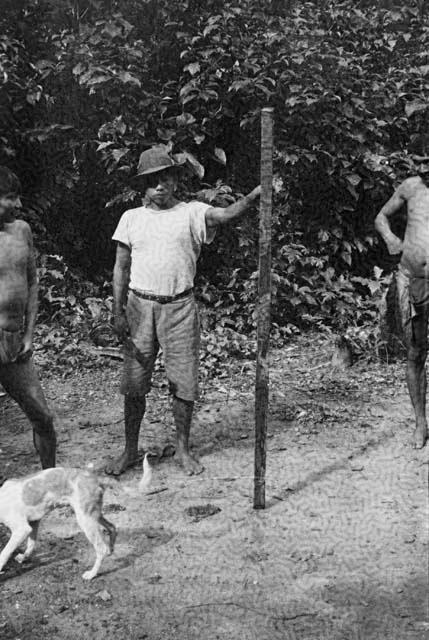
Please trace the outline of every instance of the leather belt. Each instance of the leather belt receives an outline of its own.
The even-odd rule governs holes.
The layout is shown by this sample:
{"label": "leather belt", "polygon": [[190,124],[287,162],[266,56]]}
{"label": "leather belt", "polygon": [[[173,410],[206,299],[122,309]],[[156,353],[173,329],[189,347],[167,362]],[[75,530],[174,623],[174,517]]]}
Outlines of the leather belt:
{"label": "leather belt", "polygon": [[131,292],[138,297],[144,299],[158,302],[162,304],[169,303],[184,297],[190,294],[193,290],[192,287],[180,293],[173,296],[156,295],[139,291],[134,289],[130,289]]}

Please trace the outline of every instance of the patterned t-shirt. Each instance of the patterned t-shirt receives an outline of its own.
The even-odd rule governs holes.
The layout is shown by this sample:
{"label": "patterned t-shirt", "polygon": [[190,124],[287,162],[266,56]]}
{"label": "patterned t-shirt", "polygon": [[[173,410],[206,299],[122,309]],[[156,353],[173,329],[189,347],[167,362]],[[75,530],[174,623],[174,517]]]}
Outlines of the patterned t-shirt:
{"label": "patterned t-shirt", "polygon": [[129,247],[131,254],[130,288],[159,295],[176,295],[193,286],[196,269],[196,263],[200,253],[201,245],[211,243],[216,231],[206,226],[205,215],[210,206],[202,202],[195,201],[188,203],[181,202],[166,210],[154,210],[145,206],[129,210],[123,213],[112,239]]}

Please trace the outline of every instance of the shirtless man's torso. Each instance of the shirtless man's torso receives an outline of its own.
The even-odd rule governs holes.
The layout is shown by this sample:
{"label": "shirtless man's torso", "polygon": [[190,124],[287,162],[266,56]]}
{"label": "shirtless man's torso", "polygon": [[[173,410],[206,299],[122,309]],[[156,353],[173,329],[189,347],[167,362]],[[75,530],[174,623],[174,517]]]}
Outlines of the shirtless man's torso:
{"label": "shirtless man's torso", "polygon": [[8,394],[15,399],[27,416],[33,427],[33,439],[43,468],[55,466],[56,439],[53,424],[53,416],[48,407],[31,357],[34,329],[37,311],[38,282],[31,229],[27,223],[14,217],[15,212],[21,205],[19,194],[10,185],[20,184],[15,175],[4,167],[0,167],[0,383]]}
{"label": "shirtless man's torso", "polygon": [[[401,254],[398,284],[403,287],[402,296],[405,291],[409,301],[409,312],[405,322],[411,323],[411,329],[408,333],[407,346],[407,382],[411,400],[414,408],[416,422],[414,436],[414,446],[421,449],[427,440],[428,432],[426,417],[426,382],[425,363],[427,355],[427,333],[429,313],[429,189],[421,177],[412,177],[403,181],[395,191],[393,195],[382,208],[376,218],[375,223],[376,228],[384,240],[391,255]],[[396,213],[405,204],[407,208],[407,223],[403,241],[392,232],[389,222],[389,217]]]}

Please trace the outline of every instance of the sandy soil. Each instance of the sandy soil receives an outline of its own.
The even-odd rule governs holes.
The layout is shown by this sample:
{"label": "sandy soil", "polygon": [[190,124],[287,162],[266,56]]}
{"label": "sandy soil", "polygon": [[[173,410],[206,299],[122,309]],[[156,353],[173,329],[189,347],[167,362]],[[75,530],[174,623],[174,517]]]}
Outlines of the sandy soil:
{"label": "sandy soil", "polygon": [[[205,388],[193,426],[193,444],[205,465],[205,474],[187,479],[169,458],[153,467],[155,493],[137,498],[121,492],[122,482],[137,482],[139,470],[131,471],[105,494],[105,514],[119,528],[115,553],[106,560],[99,577],[87,584],[80,575],[92,562],[92,551],[69,508],[56,509],[41,523],[39,546],[33,558],[22,567],[12,560],[0,577],[0,636],[2,640],[74,639],[115,640],[271,639],[330,640],[420,640],[428,634],[428,448],[417,452],[411,448],[412,412],[403,381],[403,365],[357,363],[344,374],[329,370],[325,343],[319,338],[306,338],[272,354],[271,395],[267,463],[267,509],[253,511],[253,362],[241,362]],[[123,443],[122,402],[117,390],[120,363],[107,361],[99,371],[81,372],[66,380],[43,377],[47,396],[58,414],[59,464],[81,467],[92,461],[99,468]],[[28,423],[8,398],[0,399],[2,470],[9,477],[38,469]],[[165,384],[159,375],[149,401],[142,436],[142,446],[161,446],[175,439]],[[191,507],[209,506],[209,517],[196,518]],[[7,530],[0,526],[0,545],[7,541]]]}

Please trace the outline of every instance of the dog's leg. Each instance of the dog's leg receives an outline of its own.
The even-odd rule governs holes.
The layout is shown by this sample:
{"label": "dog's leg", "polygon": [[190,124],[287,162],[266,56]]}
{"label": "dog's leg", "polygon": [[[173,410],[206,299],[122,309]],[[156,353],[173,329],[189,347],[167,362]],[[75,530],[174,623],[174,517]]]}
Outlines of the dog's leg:
{"label": "dog's leg", "polygon": [[26,548],[24,552],[15,556],[15,560],[19,563],[23,563],[25,561],[30,557],[34,550],[36,542],[39,524],[39,521],[35,521],[30,523],[32,529],[27,540],[27,544]]}
{"label": "dog's leg", "polygon": [[113,553],[116,539],[117,535],[116,527],[101,514],[100,513],[99,521],[102,527],[107,531],[109,538],[109,543],[110,553]]}
{"label": "dog's leg", "polygon": [[18,522],[13,528],[10,539],[0,554],[0,573],[8,561],[13,553],[27,538],[32,531],[31,527],[26,520]]}
{"label": "dog's leg", "polygon": [[79,524],[86,536],[93,546],[96,553],[96,558],[93,567],[89,570],[84,572],[82,576],[83,580],[91,580],[97,575],[103,560],[110,553],[110,549],[105,540],[103,535],[104,531],[99,521],[101,514],[90,514],[85,512],[80,505],[76,505],[75,510],[76,518]]}

